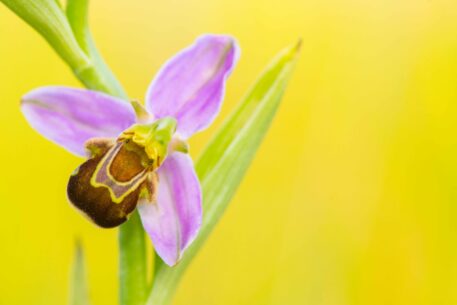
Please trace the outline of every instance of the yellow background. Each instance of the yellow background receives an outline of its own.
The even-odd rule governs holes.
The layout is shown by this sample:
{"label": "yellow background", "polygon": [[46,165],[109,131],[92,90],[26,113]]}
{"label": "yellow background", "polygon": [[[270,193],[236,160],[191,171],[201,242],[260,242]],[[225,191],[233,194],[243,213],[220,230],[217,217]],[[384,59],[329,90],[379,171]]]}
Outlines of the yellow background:
{"label": "yellow background", "polygon": [[[240,189],[220,224],[188,271],[176,296],[174,305],[234,305],[269,304],[273,305],[420,304],[457,304],[457,4],[454,0],[237,0],[140,1],[94,0],[91,6],[91,26],[99,48],[131,96],[142,99],[148,83],[165,60],[204,32],[230,33],[237,37],[242,48],[241,60],[229,82],[222,113],[214,125],[191,140],[192,156],[196,156],[272,56],[283,47],[302,37],[303,45],[300,61],[275,121]],[[117,231],[97,229],[67,205],[65,189],[68,176],[81,161],[43,138],[29,127],[20,113],[18,103],[21,95],[36,87],[52,84],[80,86],[66,67],[41,37],[4,7],[0,5],[0,212],[0,305],[49,305],[66,303],[69,271],[75,237],[81,237],[87,253],[91,294],[95,305],[115,304],[117,297]]]}

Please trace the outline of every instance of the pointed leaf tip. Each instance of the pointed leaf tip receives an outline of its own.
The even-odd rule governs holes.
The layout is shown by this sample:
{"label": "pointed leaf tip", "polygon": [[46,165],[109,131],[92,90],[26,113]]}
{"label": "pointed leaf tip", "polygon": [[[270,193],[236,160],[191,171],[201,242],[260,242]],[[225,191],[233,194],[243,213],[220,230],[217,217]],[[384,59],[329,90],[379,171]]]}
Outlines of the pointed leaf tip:
{"label": "pointed leaf tip", "polygon": [[78,237],[75,241],[75,251],[73,264],[70,281],[70,292],[69,305],[90,305],[90,301],[87,280],[82,242]]}
{"label": "pointed leaf tip", "polygon": [[295,52],[298,53],[300,52],[302,46],[302,42],[303,42],[302,38],[300,37],[297,42],[295,46]]}

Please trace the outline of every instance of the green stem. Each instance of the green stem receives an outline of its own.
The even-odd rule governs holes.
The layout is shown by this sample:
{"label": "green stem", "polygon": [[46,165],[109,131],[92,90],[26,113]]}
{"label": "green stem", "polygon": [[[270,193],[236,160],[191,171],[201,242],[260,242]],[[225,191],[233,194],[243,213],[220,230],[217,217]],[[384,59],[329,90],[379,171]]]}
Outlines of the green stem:
{"label": "green stem", "polygon": [[143,305],[145,301],[148,287],[146,273],[146,250],[144,230],[141,224],[141,221],[137,211],[135,211],[129,221],[120,227],[119,234],[119,247],[120,255],[119,259],[120,297],[120,305]]}
{"label": "green stem", "polygon": [[114,76],[110,77],[111,73],[109,70],[105,71],[101,66],[105,63],[97,64],[94,60],[90,59],[95,63],[82,67],[84,68],[73,69],[74,75],[83,83],[86,88],[90,89],[104,92],[109,94],[113,96],[119,97],[126,100],[128,99],[127,95]]}

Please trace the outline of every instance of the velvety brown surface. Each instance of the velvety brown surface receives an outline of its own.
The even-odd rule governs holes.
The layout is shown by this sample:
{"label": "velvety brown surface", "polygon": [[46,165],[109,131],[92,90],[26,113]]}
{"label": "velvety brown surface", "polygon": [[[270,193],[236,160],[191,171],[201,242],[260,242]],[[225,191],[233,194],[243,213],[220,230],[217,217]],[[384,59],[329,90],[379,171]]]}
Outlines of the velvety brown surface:
{"label": "velvety brown surface", "polygon": [[[72,204],[86,215],[98,225],[106,228],[115,227],[126,221],[129,214],[135,209],[140,191],[141,186],[128,195],[121,203],[116,203],[112,202],[108,189],[104,187],[93,187],[90,183],[91,178],[99,162],[107,152],[91,159],[81,165],[75,173],[70,177],[67,189],[68,198]],[[116,157],[110,172],[115,172],[114,178],[127,179],[134,176],[139,170],[138,158],[132,152],[122,148],[118,156]]]}

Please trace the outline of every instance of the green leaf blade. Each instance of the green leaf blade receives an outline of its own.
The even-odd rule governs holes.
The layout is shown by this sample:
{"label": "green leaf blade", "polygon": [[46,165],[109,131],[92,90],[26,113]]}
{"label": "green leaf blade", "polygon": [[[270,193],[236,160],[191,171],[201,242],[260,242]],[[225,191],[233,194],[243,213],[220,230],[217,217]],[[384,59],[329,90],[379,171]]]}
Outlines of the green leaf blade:
{"label": "green leaf blade", "polygon": [[0,0],[9,8],[43,36],[59,55],[73,70],[82,69],[90,65],[90,60],[79,46],[72,32],[71,28],[63,11],[58,2],[54,0]]}
{"label": "green leaf blade", "polygon": [[88,0],[68,0],[67,11],[65,12],[60,5],[59,1],[53,0],[0,0],[12,11],[38,32],[53,48],[72,70],[75,75],[87,88],[110,93],[112,95],[126,99],[127,97],[120,84],[109,69],[98,52],[92,40],[88,26],[87,18]]}
{"label": "green leaf blade", "polygon": [[104,91],[109,91],[111,95],[123,98],[127,98],[127,96],[121,85],[107,65],[100,54],[95,44],[90,31],[88,19],[89,5],[89,0],[67,0],[66,15],[73,32],[74,36],[82,50],[88,55],[92,62],[92,66],[88,66],[86,69],[78,71],[77,75],[88,88]]}
{"label": "green leaf blade", "polygon": [[176,289],[182,274],[205,241],[222,215],[235,193],[267,131],[278,108],[283,94],[296,63],[300,42],[296,45],[285,50],[278,55],[267,68],[238,107],[229,118],[206,148],[196,164],[196,170],[201,182],[203,195],[203,220],[201,229],[197,238],[187,251],[183,259],[176,267],[170,268],[158,258],[155,263],[155,276],[152,289],[146,305],[162,305],[169,304]]}
{"label": "green leaf blade", "polygon": [[70,285],[70,294],[69,305],[90,305],[91,303],[89,297],[87,278],[84,259],[83,250],[81,244],[77,242],[75,251],[75,255],[71,274]]}

